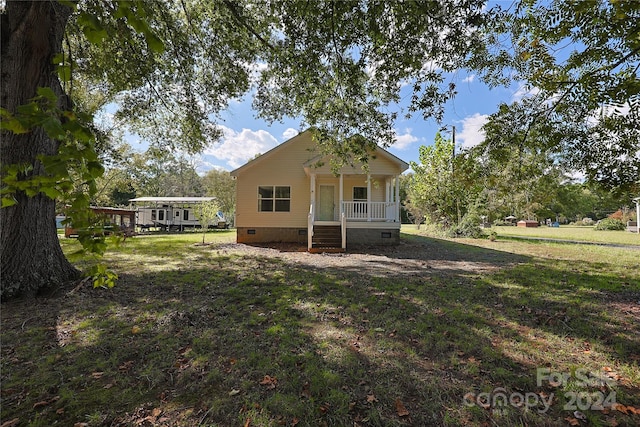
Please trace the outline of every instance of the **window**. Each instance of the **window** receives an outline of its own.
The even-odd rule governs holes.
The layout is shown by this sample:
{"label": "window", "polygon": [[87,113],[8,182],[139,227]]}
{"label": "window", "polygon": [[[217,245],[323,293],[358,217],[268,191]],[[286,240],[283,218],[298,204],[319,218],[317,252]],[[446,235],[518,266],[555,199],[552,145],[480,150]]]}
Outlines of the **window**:
{"label": "window", "polygon": [[258,212],[290,212],[290,203],[291,199],[289,186],[259,186],[258,191]]}
{"label": "window", "polygon": [[189,219],[189,212],[186,208],[183,212],[183,217],[184,221],[188,221]]}
{"label": "window", "polygon": [[152,209],[151,212],[151,220],[154,221],[157,219],[156,212],[158,212],[154,209]]}
{"label": "window", "polygon": [[164,221],[164,215],[165,211],[161,209],[162,210],[158,210],[158,220],[160,221]]}
{"label": "window", "polygon": [[356,201],[367,201],[367,187],[353,187],[353,200]]}

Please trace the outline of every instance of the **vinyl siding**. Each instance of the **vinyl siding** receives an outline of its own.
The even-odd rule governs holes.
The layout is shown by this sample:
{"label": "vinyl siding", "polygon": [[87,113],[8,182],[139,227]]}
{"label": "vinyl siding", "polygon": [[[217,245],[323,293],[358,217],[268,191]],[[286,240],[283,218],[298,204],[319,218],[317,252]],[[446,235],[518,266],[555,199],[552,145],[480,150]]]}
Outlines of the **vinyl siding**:
{"label": "vinyl siding", "polygon": [[[264,155],[264,159],[259,158],[237,171],[236,227],[287,227],[306,228],[310,201],[310,180],[305,173],[303,164],[318,154],[313,152],[314,145],[310,132],[305,132],[282,144]],[[258,186],[289,186],[291,190],[291,199],[290,212],[258,212]]]}
{"label": "vinyl siding", "polygon": [[[372,175],[400,175],[403,171],[399,164],[393,161],[387,157],[381,154],[374,159],[372,158],[369,159],[369,173]],[[355,167],[347,166],[342,167],[339,171],[339,173],[348,174],[367,174],[361,167],[356,165]],[[314,173],[321,174],[332,174],[330,162],[325,162],[321,167],[313,169]]]}

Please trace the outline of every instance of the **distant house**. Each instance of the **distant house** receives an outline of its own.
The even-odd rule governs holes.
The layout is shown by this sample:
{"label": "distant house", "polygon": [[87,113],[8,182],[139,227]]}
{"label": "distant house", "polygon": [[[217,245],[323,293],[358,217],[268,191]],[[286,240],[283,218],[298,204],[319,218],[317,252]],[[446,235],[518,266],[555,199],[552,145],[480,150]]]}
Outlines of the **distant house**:
{"label": "distant house", "polygon": [[362,165],[344,166],[334,174],[330,165],[330,157],[320,153],[312,137],[312,132],[307,130],[233,171],[231,175],[237,179],[236,216],[237,239],[239,243],[294,242],[306,244],[309,251],[343,251],[350,244],[395,244],[399,243],[400,219],[399,176],[410,166],[381,147],[371,152],[367,171],[362,169]]}

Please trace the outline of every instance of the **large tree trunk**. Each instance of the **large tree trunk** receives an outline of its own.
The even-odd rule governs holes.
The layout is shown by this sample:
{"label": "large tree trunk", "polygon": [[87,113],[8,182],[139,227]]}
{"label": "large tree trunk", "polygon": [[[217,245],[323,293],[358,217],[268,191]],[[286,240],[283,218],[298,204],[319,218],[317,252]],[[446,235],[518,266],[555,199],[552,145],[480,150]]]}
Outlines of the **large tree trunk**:
{"label": "large tree trunk", "polygon": [[[8,0],[1,25],[1,106],[14,114],[18,106],[28,103],[35,96],[38,87],[50,87],[60,98],[61,107],[67,108],[67,98],[64,94],[52,63],[53,56],[60,51],[65,27],[72,9],[53,1],[35,1],[21,2]],[[66,260],[59,243],[55,223],[55,201],[41,193],[33,198],[19,192],[15,195],[18,204],[0,210],[0,297],[4,299],[19,295],[33,295],[43,288],[59,284],[77,277],[79,272]],[[2,131],[0,146],[0,157],[3,165],[18,164],[32,165],[33,169],[29,174],[43,174],[43,167],[36,159],[39,154],[50,155],[57,153],[58,143],[47,136],[42,128],[35,128],[28,133],[17,135]]]}

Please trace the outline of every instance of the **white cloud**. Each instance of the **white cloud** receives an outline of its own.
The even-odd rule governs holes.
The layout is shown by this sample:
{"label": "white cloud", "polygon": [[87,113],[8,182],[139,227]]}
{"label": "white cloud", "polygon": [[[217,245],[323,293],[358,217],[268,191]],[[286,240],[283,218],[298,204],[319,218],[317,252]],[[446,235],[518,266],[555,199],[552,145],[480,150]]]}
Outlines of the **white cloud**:
{"label": "white cloud", "polygon": [[287,128],[283,133],[283,135],[282,136],[285,141],[290,139],[294,137],[299,134],[299,131],[293,128]]}
{"label": "white cloud", "polygon": [[466,77],[461,81],[464,83],[472,83],[475,79],[476,75],[474,74],[472,74]]}
{"label": "white cloud", "polygon": [[532,87],[534,88],[529,87],[525,84],[521,84],[516,91],[512,96],[512,102],[518,101],[522,99],[522,98],[534,96],[538,94],[541,90],[537,87]]}
{"label": "white cloud", "polygon": [[255,131],[244,128],[239,132],[224,126],[220,126],[223,131],[223,135],[222,140],[205,149],[204,154],[212,155],[218,159],[225,161],[231,168],[236,168],[242,165],[257,154],[263,154],[278,145],[278,140],[265,130],[259,130]]}
{"label": "white cloud", "polygon": [[400,135],[396,129],[396,141],[392,146],[400,150],[403,150],[409,147],[410,145],[419,140],[417,137],[411,134],[412,130],[411,128],[405,128],[404,134]]}
{"label": "white cloud", "polygon": [[480,128],[487,122],[488,116],[477,113],[467,117],[462,120],[462,130],[457,135],[457,140],[461,142],[460,147],[469,148],[477,145],[483,141],[485,137],[485,133]]}

